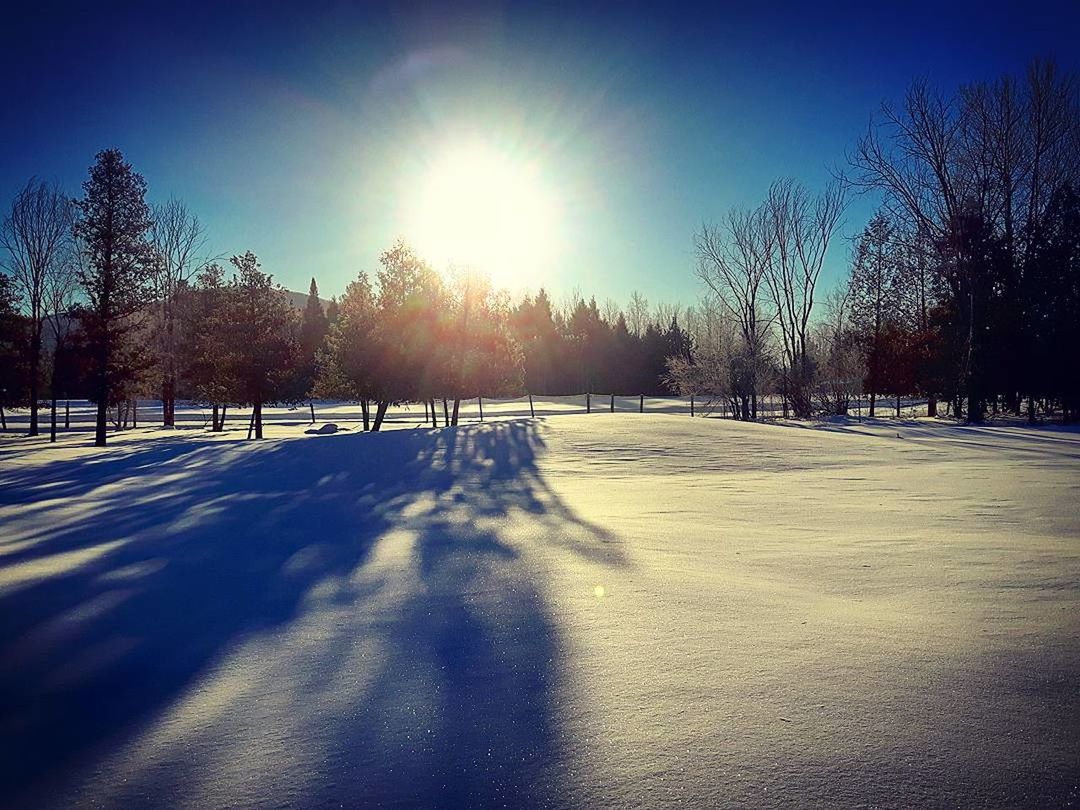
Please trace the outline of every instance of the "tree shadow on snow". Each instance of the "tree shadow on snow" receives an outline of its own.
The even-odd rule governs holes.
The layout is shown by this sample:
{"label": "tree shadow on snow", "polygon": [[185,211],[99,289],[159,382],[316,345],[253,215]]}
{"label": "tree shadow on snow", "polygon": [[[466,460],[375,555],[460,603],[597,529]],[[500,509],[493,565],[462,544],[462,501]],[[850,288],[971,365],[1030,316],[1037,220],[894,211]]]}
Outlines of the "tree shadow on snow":
{"label": "tree shadow on snow", "polygon": [[[535,465],[544,441],[535,422],[502,422],[438,431],[342,434],[246,447],[173,440],[126,452],[53,462],[45,470],[0,472],[2,503],[54,501],[39,514],[40,530],[0,552],[0,573],[32,572],[0,594],[0,796],[29,804],[56,798],[52,784],[78,784],[110,755],[153,729],[176,703],[215,678],[215,667],[246,643],[340,610],[341,633],[332,631],[288,664],[262,671],[255,660],[243,683],[284,695],[288,726],[313,761],[294,788],[298,805],[436,802],[443,805],[560,804],[542,777],[560,747],[552,703],[564,652],[542,576],[502,532],[510,517],[527,515],[528,542],[608,567],[626,564],[614,537],[578,517],[548,489]],[[191,740],[192,750],[151,771],[126,773],[124,804],[162,800],[205,777],[196,752],[206,740]],[[248,765],[219,738],[217,756],[236,755],[253,790],[276,788],[274,759]],[[241,719],[256,709],[237,696],[223,709]],[[370,643],[375,663],[359,666],[355,651]],[[380,548],[403,549],[403,558],[380,562]],[[371,610],[371,625],[354,624]],[[367,677],[362,689],[347,684]]]}

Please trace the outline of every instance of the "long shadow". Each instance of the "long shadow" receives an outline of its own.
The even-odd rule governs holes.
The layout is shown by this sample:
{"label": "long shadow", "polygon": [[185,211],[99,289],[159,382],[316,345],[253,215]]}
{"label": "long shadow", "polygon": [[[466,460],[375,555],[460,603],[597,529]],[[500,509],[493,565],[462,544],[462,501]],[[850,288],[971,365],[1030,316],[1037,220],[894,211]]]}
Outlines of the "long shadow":
{"label": "long shadow", "polygon": [[[413,550],[393,571],[412,582],[384,622],[382,668],[347,719],[318,739],[323,765],[311,772],[301,805],[422,802],[454,805],[558,804],[537,779],[538,768],[555,760],[560,742],[550,703],[560,674],[562,643],[540,572],[530,570],[501,528],[511,516],[526,516],[543,544],[611,567],[625,564],[616,539],[577,516],[546,487],[536,465],[545,443],[535,422],[503,422],[438,431],[344,434],[285,441],[249,449],[168,441],[110,459],[99,456],[55,462],[45,470],[0,472],[6,504],[48,497],[73,508],[43,515],[41,528],[22,533],[32,539],[0,557],[0,586],[13,568],[34,569],[0,592],[0,795],[17,806],[58,800],[55,784],[77,786],[106,758],[138,738],[240,646],[261,633],[285,633],[305,616],[313,593],[333,582],[336,602],[352,616],[376,605],[377,586],[359,584],[381,540],[396,531],[410,534]],[[200,775],[178,763],[154,776],[132,772],[126,806],[166,797]],[[345,636],[319,647],[308,664],[323,685],[350,674],[347,650],[366,640]],[[402,721],[391,741],[386,720],[417,700],[430,707],[422,730]],[[398,736],[427,732],[426,745],[401,746]],[[248,781],[272,783],[274,776],[253,766]],[[486,608],[476,594],[499,594]]]}

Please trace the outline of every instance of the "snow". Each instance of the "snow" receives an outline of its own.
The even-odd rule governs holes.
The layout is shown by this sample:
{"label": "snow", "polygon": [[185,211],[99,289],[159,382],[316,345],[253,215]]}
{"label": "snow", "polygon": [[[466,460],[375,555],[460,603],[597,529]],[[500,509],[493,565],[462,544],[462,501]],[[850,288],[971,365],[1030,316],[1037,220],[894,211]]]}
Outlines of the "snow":
{"label": "snow", "polygon": [[803,428],[649,413],[574,413],[576,403],[544,402],[545,419],[521,419],[521,405],[484,402],[485,421],[442,430],[418,428],[414,409],[384,434],[363,434],[340,407],[315,410],[340,430],[313,436],[307,410],[269,421],[265,442],[244,442],[240,418],[227,434],[145,427],[118,433],[107,450],[89,447],[86,432],[64,435],[58,444],[5,435],[0,441],[0,788],[8,806],[632,806],[1061,806],[1080,801],[1080,433],[1018,426],[964,427],[931,420],[840,420]]}

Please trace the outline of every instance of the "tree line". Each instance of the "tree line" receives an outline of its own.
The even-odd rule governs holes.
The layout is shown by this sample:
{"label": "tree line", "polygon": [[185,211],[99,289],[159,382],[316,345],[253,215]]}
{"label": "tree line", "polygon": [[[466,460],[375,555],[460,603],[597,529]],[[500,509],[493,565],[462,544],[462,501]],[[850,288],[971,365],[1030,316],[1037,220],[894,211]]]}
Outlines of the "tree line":
{"label": "tree line", "polygon": [[[1080,418],[1080,132],[1080,80],[1047,62],[1034,61],[1024,76],[968,85],[948,94],[921,80],[913,82],[899,107],[885,103],[849,157],[850,168],[820,194],[791,181],[777,181],[759,206],[732,210],[721,222],[704,225],[695,235],[698,275],[710,292],[710,305],[720,310],[715,340],[699,344],[694,362],[671,362],[670,377],[681,390],[723,396],[742,419],[755,419],[759,396],[779,391],[786,409],[803,418],[816,411],[844,414],[855,396],[869,396],[872,415],[881,396],[923,397],[932,416],[942,401],[953,416],[979,423],[990,412],[1025,413],[1030,421],[1057,413],[1065,422]],[[846,195],[869,192],[878,195],[882,207],[853,242],[847,278],[821,298],[821,310],[812,318],[823,254],[836,229]]]}
{"label": "tree line", "polygon": [[[382,253],[372,275],[361,271],[340,298],[323,305],[313,278],[305,307],[298,310],[250,251],[227,259],[208,257],[203,225],[181,200],[149,205],[146,182],[115,148],[100,152],[75,200],[55,185],[32,178],[16,196],[0,227],[0,427],[6,427],[4,407],[30,406],[30,434],[40,433],[40,402],[50,401],[50,434],[55,441],[58,399],[86,397],[97,405],[95,443],[105,444],[108,424],[124,425],[136,396],[161,398],[163,424],[174,425],[177,398],[210,405],[212,430],[221,430],[229,407],[251,406],[253,433],[261,437],[263,405],[318,397],[359,401],[366,428],[377,430],[394,402],[424,401],[437,425],[436,399],[443,399],[443,422],[454,424],[461,397],[596,392],[623,394],[698,394],[725,403],[739,419],[757,419],[762,397],[778,398],[785,415],[844,414],[856,397],[868,397],[872,415],[882,398],[925,397],[932,416],[940,403],[954,416],[978,422],[991,410],[1076,420],[1080,412],[1080,81],[1049,63],[1034,62],[1025,76],[966,86],[949,95],[916,80],[899,106],[885,105],[853,149],[848,169],[818,191],[786,178],[773,182],[759,205],[734,209],[695,232],[696,273],[707,293],[694,307],[655,307],[635,292],[625,307],[577,295],[557,307],[543,289],[514,302],[482,275],[463,267],[439,273],[401,240]],[[820,276],[852,194],[876,193],[881,208],[851,244],[848,274],[831,290],[819,291]]]}
{"label": "tree line", "polygon": [[230,406],[251,407],[253,435],[262,438],[262,408],[269,403],[292,403],[316,396],[360,402],[366,429],[379,430],[391,403],[423,400],[437,425],[436,399],[444,400],[444,420],[455,425],[462,397],[578,392],[590,388],[649,394],[665,391],[662,375],[669,355],[690,352],[690,339],[678,322],[678,310],[659,307],[654,317],[670,319],[664,328],[654,320],[643,297],[634,297],[634,328],[609,304],[602,315],[594,299],[555,309],[544,290],[513,305],[506,292],[495,289],[487,277],[464,268],[438,273],[402,240],[381,254],[374,277],[362,271],[339,298],[324,305],[313,277],[305,307],[299,311],[250,250],[224,261],[206,257],[204,227],[182,202],[174,199],[156,207],[146,203],[147,184],[117,149],[99,152],[78,199],[69,199],[57,185],[31,179],[14,200],[2,228],[6,273],[0,276],[0,407],[30,406],[30,435],[39,435],[42,394],[51,399],[50,437],[56,440],[58,399],[83,396],[97,405],[95,444],[105,445],[109,425],[126,426],[136,397],[160,397],[164,426],[174,425],[176,399],[193,400],[211,407],[211,430],[221,431]]}

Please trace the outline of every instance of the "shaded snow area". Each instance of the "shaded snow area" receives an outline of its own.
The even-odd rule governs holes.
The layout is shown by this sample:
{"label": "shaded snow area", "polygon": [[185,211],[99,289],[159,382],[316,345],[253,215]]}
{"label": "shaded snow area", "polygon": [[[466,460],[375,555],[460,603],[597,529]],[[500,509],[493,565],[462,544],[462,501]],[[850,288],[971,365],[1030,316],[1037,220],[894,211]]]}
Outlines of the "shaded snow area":
{"label": "shaded snow area", "polygon": [[1080,797],[1080,434],[1045,428],[967,428],[929,422],[842,422],[807,429],[666,415],[596,413],[367,434],[355,429],[304,436],[310,425],[275,426],[261,444],[193,431],[130,430],[102,452],[67,436],[56,446],[11,436],[0,440],[0,793],[4,806],[209,807],[439,806],[443,807],[1076,806]]}

